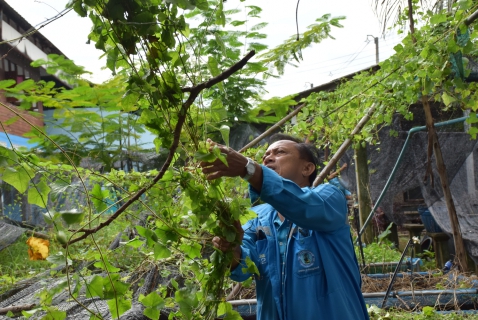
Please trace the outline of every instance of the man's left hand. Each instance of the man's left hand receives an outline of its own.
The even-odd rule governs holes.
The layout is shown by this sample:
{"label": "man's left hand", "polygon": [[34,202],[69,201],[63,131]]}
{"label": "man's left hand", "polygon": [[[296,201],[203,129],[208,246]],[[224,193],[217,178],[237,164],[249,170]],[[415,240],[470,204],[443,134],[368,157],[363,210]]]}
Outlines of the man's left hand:
{"label": "man's left hand", "polygon": [[222,177],[234,177],[239,176],[243,177],[247,173],[245,167],[247,163],[247,158],[241,154],[230,148],[226,146],[218,144],[209,139],[207,140],[210,144],[211,148],[215,146],[220,149],[221,153],[226,157],[227,165],[223,163],[220,159],[216,159],[215,161],[211,162],[200,162],[200,166],[202,167],[202,172],[207,175],[207,179],[210,180],[216,179]]}

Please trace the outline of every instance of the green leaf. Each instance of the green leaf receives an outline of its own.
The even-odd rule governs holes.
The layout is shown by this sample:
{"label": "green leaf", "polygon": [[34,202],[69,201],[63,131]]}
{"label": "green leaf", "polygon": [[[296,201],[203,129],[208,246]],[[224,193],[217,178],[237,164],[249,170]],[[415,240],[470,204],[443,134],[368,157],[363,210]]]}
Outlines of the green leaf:
{"label": "green leaf", "polygon": [[165,246],[159,243],[155,243],[154,246],[154,255],[155,259],[161,259],[166,258],[171,256],[171,253],[169,249]]}
{"label": "green leaf", "polygon": [[62,320],[66,318],[66,311],[62,311],[57,309],[54,307],[47,307],[46,309],[46,313],[42,320]]}
{"label": "green leaf", "polygon": [[164,300],[161,296],[159,296],[157,292],[151,292],[151,293],[146,296],[145,296],[141,294],[138,300],[147,308],[144,311],[144,315],[153,320],[159,319],[160,315],[160,311],[164,306],[165,305]]}
{"label": "green leaf", "polygon": [[196,7],[202,10],[206,10],[208,9],[208,5],[207,0],[196,0]]}
{"label": "green leaf", "polygon": [[224,141],[229,148],[229,141],[230,127],[226,125],[222,125],[219,130]]}
{"label": "green leaf", "polygon": [[227,53],[227,49],[225,44],[220,34],[219,33],[215,33],[215,38],[217,43],[221,49],[222,54],[225,56]]}
{"label": "green leaf", "polygon": [[87,16],[87,12],[81,1],[75,1],[73,7],[74,11],[78,13],[81,17],[85,17]]}
{"label": "green leaf", "polygon": [[27,310],[28,311],[23,310],[21,311],[22,315],[26,317],[27,319],[34,315],[37,312],[43,309],[39,308],[35,308],[37,309]]}
{"label": "green leaf", "polygon": [[0,167],[2,167],[4,168],[13,164],[18,161],[18,157],[16,153],[12,150],[2,146],[0,146]]}
{"label": "green leaf", "polygon": [[158,138],[155,138],[153,142],[155,146],[157,154],[158,153],[160,153],[162,144],[162,139]]}
{"label": "green leaf", "polygon": [[157,236],[163,243],[167,243],[168,241],[177,242],[179,238],[179,235],[172,229],[167,226],[163,225],[158,221],[156,223],[157,230],[156,228],[154,231]]}
{"label": "green leaf", "polygon": [[434,14],[430,19],[430,23],[433,25],[438,24],[444,22],[448,21],[447,20],[446,14]]}
{"label": "green leaf", "polygon": [[51,190],[49,186],[46,183],[44,178],[42,178],[39,183],[38,182],[35,186],[31,186],[28,190],[28,201],[30,204],[34,204],[43,208],[46,208],[46,205],[48,201],[48,194],[49,194]]}
{"label": "green leaf", "polygon": [[214,99],[211,103],[211,117],[214,122],[218,122],[222,121],[227,118],[227,111],[223,104],[221,99]]}
{"label": "green leaf", "polygon": [[92,197],[92,201],[98,213],[105,211],[108,207],[106,199],[107,199],[109,195],[109,191],[107,190],[102,190],[101,186],[99,184],[95,184],[90,194]]}
{"label": "green leaf", "polygon": [[9,126],[17,122],[20,118],[21,117],[15,116],[14,116],[1,123],[5,126]]}
{"label": "green leaf", "polygon": [[145,227],[139,226],[135,226],[136,229],[140,235],[144,237],[147,241],[147,245],[152,248],[158,240],[158,237],[152,230],[144,228]]}
{"label": "green leaf", "polygon": [[146,307],[143,313],[145,316],[153,320],[160,319],[160,309],[156,308],[148,307],[147,309]]}
{"label": "green leaf", "polygon": [[194,291],[187,287],[179,289],[175,293],[175,299],[179,306],[181,311],[186,319],[191,319],[192,317],[192,311],[198,304],[198,300],[196,295]]}
{"label": "green leaf", "polygon": [[63,211],[59,212],[59,213],[64,221],[69,225],[70,225],[77,223],[81,223],[83,221],[85,214],[85,212],[84,211],[74,210],[71,210],[67,211]]}
{"label": "green leaf", "polygon": [[435,309],[433,307],[429,306],[424,306],[422,310],[423,314],[427,317],[433,317],[436,313]]}
{"label": "green leaf", "polygon": [[129,300],[121,296],[117,296],[117,298],[116,299],[112,299],[107,301],[108,306],[113,319],[117,319],[123,314],[127,311],[131,309],[131,300]]}
{"label": "green leaf", "polygon": [[208,68],[211,73],[214,77],[219,75],[220,73],[220,71],[218,67],[218,63],[216,59],[212,56],[209,56],[208,61]]}
{"label": "green leaf", "polygon": [[62,252],[58,252],[57,254],[51,255],[46,258],[47,261],[58,266],[68,265],[72,265],[72,261],[64,256]]}
{"label": "green leaf", "polygon": [[[209,56],[208,61],[208,68],[211,73],[214,77],[218,76],[221,72],[219,68],[218,67],[218,63],[216,59],[212,56]],[[224,91],[224,86],[222,82],[220,82],[217,84],[221,91]]]}
{"label": "green leaf", "polygon": [[380,244],[383,240],[384,239],[390,234],[392,233],[391,231],[392,225],[393,227],[393,223],[394,222],[390,223],[388,227],[379,235],[378,236],[378,243]]}
{"label": "green leaf", "polygon": [[[96,262],[95,261],[94,266],[103,270],[105,270],[111,273],[120,272],[118,271],[122,270],[112,265],[105,256],[101,257],[98,253],[96,256],[96,258],[100,260]],[[107,297],[105,296],[105,298],[109,298]]]}
{"label": "green leaf", "polygon": [[130,285],[124,282],[120,281],[120,275],[116,273],[113,274],[110,274],[109,277],[106,277],[101,280],[103,280],[104,296],[105,299],[113,299],[116,297],[120,297],[127,293],[129,286]]}
{"label": "green leaf", "polygon": [[114,48],[109,50],[107,56],[107,61],[106,65],[113,73],[114,76],[116,73],[116,64],[118,59],[119,51],[117,47]]}
{"label": "green leaf", "polygon": [[206,153],[199,151],[198,151],[194,154],[194,158],[199,161],[210,162],[212,162],[216,160],[217,158],[214,154],[210,152]]}
{"label": "green leaf", "polygon": [[455,99],[452,95],[451,97],[447,92],[445,92],[442,94],[442,98],[444,103],[447,107],[452,103],[456,101],[456,97]]}
{"label": "green leaf", "polygon": [[223,9],[223,2],[219,0],[219,4],[216,8],[216,10],[215,14],[216,18],[215,23],[224,27],[226,22],[226,18]]}
{"label": "green leaf", "polygon": [[476,139],[477,137],[478,132],[478,128],[474,127],[470,127],[468,131],[468,133],[473,137],[471,138]]}
{"label": "green leaf", "polygon": [[134,248],[137,248],[143,245],[144,243],[144,242],[137,238],[135,238],[131,240],[126,243],[126,245],[130,246]]}
{"label": "green leaf", "polygon": [[12,86],[16,84],[16,81],[11,79],[7,79],[9,80],[4,80],[0,81],[0,89],[4,89]]}
{"label": "green leaf", "polygon": [[242,318],[240,314],[237,311],[233,310],[232,305],[228,302],[221,302],[218,307],[217,314],[218,317],[225,316],[221,319],[234,320],[241,320]]}
{"label": "green leaf", "polygon": [[260,275],[259,271],[257,267],[254,262],[249,258],[251,257],[246,257],[246,264],[247,268],[242,268],[242,272],[244,273],[248,273]]}
{"label": "green leaf", "polygon": [[193,259],[199,257],[201,257],[201,245],[198,243],[184,243],[182,244],[181,244],[180,248],[189,258]]}
{"label": "green leaf", "polygon": [[19,83],[16,87],[15,85],[15,90],[19,90],[18,91],[22,90],[26,90],[32,88],[36,85],[34,80],[33,79],[29,79]]}
{"label": "green leaf", "polygon": [[29,182],[34,175],[33,171],[29,168],[25,166],[17,166],[16,169],[11,167],[7,167],[3,173],[2,179],[7,183],[14,187],[18,192],[23,194],[28,188]]}
{"label": "green leaf", "polygon": [[86,286],[86,298],[98,297],[103,299],[104,298],[103,287],[103,278],[97,275],[96,274]]}

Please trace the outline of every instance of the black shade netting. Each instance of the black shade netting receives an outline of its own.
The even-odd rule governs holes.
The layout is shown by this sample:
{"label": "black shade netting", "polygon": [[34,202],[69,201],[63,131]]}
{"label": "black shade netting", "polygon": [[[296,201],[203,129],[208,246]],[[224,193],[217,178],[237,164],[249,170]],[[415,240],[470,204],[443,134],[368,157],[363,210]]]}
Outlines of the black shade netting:
{"label": "black shade netting", "polygon": [[[426,178],[428,139],[428,134],[425,130],[410,135],[407,147],[404,151],[399,165],[392,180],[379,205],[383,210],[388,221],[393,222],[400,226],[410,222],[405,210],[421,210],[427,209],[439,228],[445,233],[452,237],[452,229],[441,182],[438,172],[435,155],[431,159],[431,175]],[[468,252],[475,262],[478,263],[478,190],[478,148],[477,141],[470,138],[469,134],[463,131],[463,124],[454,126],[440,126],[436,127],[439,144],[445,164],[449,186],[458,217],[461,232]],[[408,131],[398,131],[398,135],[390,136],[390,128],[386,127],[378,132],[379,144],[367,147],[367,155],[369,162],[370,185],[369,190],[371,199],[373,203],[377,201],[388,180],[397,161],[408,136]],[[339,165],[348,162],[348,168],[341,173],[341,181],[351,192],[356,194],[356,182],[355,165],[353,159],[354,150],[348,150],[347,154],[342,158]],[[413,199],[406,199],[409,194],[414,194]],[[408,205],[407,209],[402,208]]]}

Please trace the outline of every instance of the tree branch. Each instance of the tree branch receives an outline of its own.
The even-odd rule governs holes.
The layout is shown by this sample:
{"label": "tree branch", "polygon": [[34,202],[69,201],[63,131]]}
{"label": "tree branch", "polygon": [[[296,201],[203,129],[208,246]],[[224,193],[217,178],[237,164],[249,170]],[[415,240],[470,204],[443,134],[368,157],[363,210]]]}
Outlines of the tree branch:
{"label": "tree branch", "polygon": [[192,92],[198,91],[198,93],[204,89],[209,88],[218,83],[226,79],[239,70],[243,68],[250,59],[255,55],[255,50],[251,50],[245,57],[225,71],[219,75],[211,79],[196,86],[192,87],[187,87],[182,89],[182,92],[189,92],[194,93]]}
{"label": "tree branch", "polygon": [[25,311],[33,309],[36,305],[34,304],[31,304],[27,305],[22,305],[12,306],[1,308],[0,309],[0,315],[3,314],[7,314],[8,312],[17,313],[22,312],[20,311]]}
{"label": "tree branch", "polygon": [[255,51],[251,51],[244,58],[219,75],[194,87],[183,89],[183,92],[190,92],[188,99],[183,103],[178,116],[178,120],[173,135],[173,142],[170,148],[167,159],[161,168],[159,173],[155,176],[150,184],[141,189],[126,202],[107,220],[101,223],[97,227],[90,229],[80,229],[76,232],[83,232],[82,235],[69,241],[67,245],[70,245],[84,239],[91,234],[93,234],[110,224],[133,203],[139,199],[142,195],[156,184],[163,176],[168,169],[173,159],[174,154],[179,144],[181,131],[187,115],[187,112],[201,91],[214,85],[226,79],[239,70],[243,68],[250,59],[255,55]]}

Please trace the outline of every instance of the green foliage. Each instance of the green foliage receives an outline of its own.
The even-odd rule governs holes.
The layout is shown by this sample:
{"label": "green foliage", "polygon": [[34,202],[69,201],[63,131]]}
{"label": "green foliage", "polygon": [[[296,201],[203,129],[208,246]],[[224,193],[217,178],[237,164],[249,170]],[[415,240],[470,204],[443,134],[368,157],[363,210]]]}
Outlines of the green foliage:
{"label": "green foliage", "polygon": [[275,70],[281,76],[284,72],[284,67],[294,59],[298,64],[302,58],[302,50],[310,46],[315,43],[318,43],[327,38],[334,39],[331,34],[332,27],[342,28],[343,26],[339,23],[346,17],[341,17],[331,18],[331,14],[326,14],[316,20],[317,23],[309,26],[309,30],[300,35],[291,37],[283,44],[269,51],[262,55],[262,62],[267,65],[271,63],[269,74],[273,75]]}
{"label": "green foliage", "polygon": [[378,235],[378,244],[381,244],[384,239],[390,234],[391,234],[391,229],[393,225],[393,222],[388,225],[388,227],[382,233]]}
{"label": "green foliage", "polygon": [[[300,62],[302,49],[331,36],[332,27],[340,27],[341,17],[335,18],[325,15],[296,41],[292,39],[270,51],[260,41],[266,36],[260,32],[265,24],[259,20],[260,8],[250,5],[240,20],[235,19],[237,10],[224,10],[222,1],[156,0],[79,0],[70,4],[77,13],[91,20],[92,28],[89,38],[107,58],[106,66],[116,75],[107,83],[95,85],[81,79],[84,69],[61,57],[50,55],[48,61],[38,61],[35,65],[46,65],[47,71],[60,74],[72,88],[55,88],[54,83],[26,81],[16,86],[7,81],[0,82],[0,87],[6,95],[20,99],[25,110],[38,101],[55,110],[50,125],[59,130],[51,135],[34,128],[29,135],[38,146],[36,155],[0,147],[1,179],[22,194],[27,193],[28,201],[42,208],[55,236],[53,243],[65,246],[64,255],[54,252],[48,264],[89,262],[90,268],[68,279],[76,285],[69,289],[72,296],[79,296],[81,286],[86,287],[86,296],[106,299],[112,315],[118,317],[132,307],[133,285],[123,272],[139,273],[154,265],[162,276],[170,276],[167,265],[177,270],[182,281],[173,280],[140,298],[148,318],[157,318],[163,308],[171,309],[170,317],[181,319],[212,319],[225,313],[225,319],[240,319],[224,299],[232,252],[222,253],[211,248],[211,237],[220,236],[235,244],[238,240],[234,220],[244,221],[252,217],[249,200],[244,196],[246,184],[239,179],[205,180],[197,165],[198,161],[226,160],[219,149],[202,142],[209,138],[229,144],[230,128],[242,121],[274,123],[298,103],[291,96],[262,101],[264,78],[283,72],[285,65]],[[465,1],[457,3],[454,16],[442,13],[438,16],[422,13],[423,27],[415,33],[415,43],[410,36],[394,48],[397,54],[382,63],[379,72],[362,73],[333,92],[315,94],[302,101],[308,104],[297,116],[297,125],[285,125],[286,130],[335,149],[346,139],[352,138],[356,146],[376,142],[377,130],[390,123],[397,112],[410,120],[413,116],[407,108],[425,94],[444,104],[442,109],[459,108],[476,112],[476,84],[462,81],[467,72],[464,57],[476,55],[473,44],[478,34],[472,31],[463,42],[455,37],[467,12],[477,8]],[[367,262],[399,261],[400,254],[382,241],[364,248]],[[207,82],[222,74],[242,58],[243,52],[252,48],[261,54],[261,60],[250,62],[223,81],[211,86]],[[161,160],[157,168],[137,172],[133,170],[134,153],[157,152]],[[373,104],[378,107],[371,120],[360,133],[350,138],[351,130]],[[65,288],[60,286],[43,294],[43,309],[53,316],[63,317],[49,306],[53,296]],[[147,150],[136,141],[146,130],[154,136],[154,150]],[[120,231],[120,243],[127,243],[112,251],[107,246]],[[372,319],[385,319],[396,316],[376,309]],[[15,281],[19,276],[11,265],[5,281]],[[79,168],[80,161],[88,159],[98,166]],[[263,149],[258,148],[247,155],[260,159]],[[258,273],[256,266],[249,259],[246,270]],[[450,68],[452,56],[457,68]]]}
{"label": "green foliage", "polygon": [[[368,263],[377,263],[399,261],[402,254],[398,250],[392,249],[389,243],[384,242],[378,243],[374,242],[369,244],[363,249],[365,261]],[[360,253],[358,248],[355,249],[357,257],[360,257]]]}
{"label": "green foliage", "polygon": [[381,309],[374,305],[368,307],[368,312],[371,320],[424,320],[429,319],[446,320],[450,320],[467,319],[474,320],[478,319],[478,316],[474,314],[463,314],[458,311],[456,313],[442,314],[437,313],[433,307],[423,307],[423,309],[412,312],[396,310],[392,309],[388,310]]}

